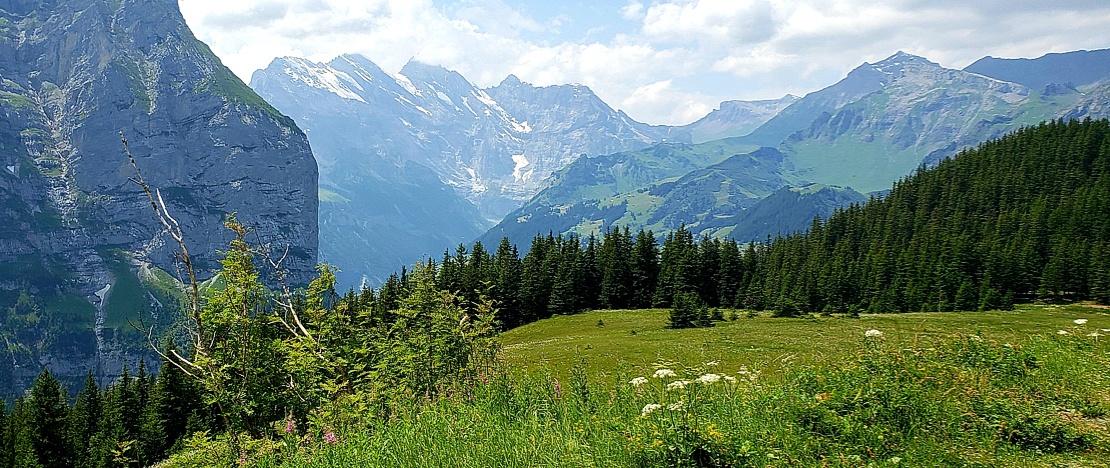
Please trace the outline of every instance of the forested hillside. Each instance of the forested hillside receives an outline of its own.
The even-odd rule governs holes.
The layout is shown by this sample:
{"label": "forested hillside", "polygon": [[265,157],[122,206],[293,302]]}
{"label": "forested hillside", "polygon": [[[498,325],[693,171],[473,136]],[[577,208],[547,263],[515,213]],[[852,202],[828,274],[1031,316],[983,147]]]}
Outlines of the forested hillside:
{"label": "forested hillside", "polygon": [[[916,173],[895,184],[889,195],[839,211],[827,220],[815,220],[808,233],[797,233],[743,247],[735,241],[703,238],[699,243],[685,227],[666,236],[659,251],[651,232],[610,229],[601,239],[537,235],[523,259],[506,239],[492,256],[479,244],[444,254],[437,279],[439,287],[473,296],[484,291],[499,303],[501,322],[506,328],[557,314],[596,308],[668,306],[676,292],[694,292],[709,306],[843,313],[854,311],[887,312],[968,310],[1010,308],[1015,300],[1094,300],[1110,304],[1110,138],[1107,121],[1051,122],[1019,131]],[[404,289],[398,276],[385,285],[387,291]]]}
{"label": "forested hillside", "polygon": [[756,249],[755,271],[745,272],[743,304],[757,306],[792,300],[807,310],[844,310],[853,307],[879,312],[988,309],[1010,306],[1014,300],[1045,299],[1095,300],[1110,304],[1110,128],[1106,120],[1079,122],[1051,122],[1018,131],[940,163],[935,169],[920,171],[895,184],[887,197],[841,211],[824,222],[816,222],[808,234],[787,237]]}

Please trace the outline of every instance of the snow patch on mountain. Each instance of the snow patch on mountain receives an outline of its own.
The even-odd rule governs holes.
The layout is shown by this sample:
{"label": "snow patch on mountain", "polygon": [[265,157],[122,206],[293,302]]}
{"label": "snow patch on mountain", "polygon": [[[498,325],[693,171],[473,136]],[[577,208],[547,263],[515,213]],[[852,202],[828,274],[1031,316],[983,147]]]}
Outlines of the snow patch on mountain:
{"label": "snow patch on mountain", "polygon": [[325,90],[346,99],[367,103],[360,95],[351,89],[351,86],[360,91],[365,91],[349,74],[334,69],[330,67],[318,65],[303,59],[293,58],[286,58],[287,65],[284,69],[285,73],[290,76],[293,81],[300,82],[312,87]]}
{"label": "snow patch on mountain", "polygon": [[524,181],[526,178],[530,178],[533,172],[531,170],[524,174],[523,169],[529,166],[530,163],[524,154],[517,155],[512,155],[511,157],[515,165],[513,173],[514,179],[515,181],[520,182]]}
{"label": "snow patch on mountain", "polygon": [[423,96],[419,89],[415,86],[409,78],[402,74],[398,73],[393,76],[397,83],[399,85],[413,96]]}

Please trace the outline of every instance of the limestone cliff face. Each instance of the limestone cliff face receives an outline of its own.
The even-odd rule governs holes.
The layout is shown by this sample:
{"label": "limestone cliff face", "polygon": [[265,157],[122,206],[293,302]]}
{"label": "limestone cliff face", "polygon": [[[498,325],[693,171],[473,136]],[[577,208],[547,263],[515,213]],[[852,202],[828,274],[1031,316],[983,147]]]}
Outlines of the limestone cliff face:
{"label": "limestone cliff face", "polygon": [[[58,318],[54,327],[76,333],[95,332],[97,367],[110,367],[104,329],[113,326],[111,314],[151,313],[160,307],[124,307],[122,295],[137,295],[151,304],[160,303],[155,295],[121,287],[141,271],[142,284],[157,278],[151,271],[175,272],[172,243],[163,232],[139,186],[128,179],[134,175],[119,141],[123,132],[145,180],[159,191],[186,234],[186,242],[202,278],[211,277],[219,267],[217,250],[223,250],[230,236],[222,224],[227,213],[237,212],[275,252],[284,253],[294,282],[307,281],[317,260],[317,168],[304,133],[244,85],[187,28],[174,0],[15,0],[0,7],[0,261],[0,308],[12,308],[17,290],[34,296],[42,314]],[[76,370],[89,346],[77,346],[69,356],[59,358],[60,348],[47,352],[56,338],[44,337],[44,342],[11,344],[14,366],[70,362]],[[74,305],[80,297],[89,304]]]}

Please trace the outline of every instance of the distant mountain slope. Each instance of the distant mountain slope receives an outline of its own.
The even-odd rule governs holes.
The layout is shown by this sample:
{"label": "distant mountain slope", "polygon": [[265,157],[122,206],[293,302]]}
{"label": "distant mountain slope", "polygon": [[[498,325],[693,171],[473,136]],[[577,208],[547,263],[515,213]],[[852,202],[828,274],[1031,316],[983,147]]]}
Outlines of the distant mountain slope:
{"label": "distant mountain slope", "polygon": [[290,119],[277,112],[231,73],[208,48],[191,34],[175,2],[130,0],[6,1],[0,11],[0,244],[0,335],[0,374],[12,381],[0,383],[0,394],[24,387],[44,366],[73,387],[91,370],[101,377],[118,375],[124,360],[135,365],[139,355],[150,353],[145,335],[132,328],[133,323],[165,325],[176,318],[174,242],[166,236],[141,188],[130,180],[134,174],[121,146],[120,133],[124,134],[145,180],[157,189],[182,228],[200,279],[214,275],[231,234],[222,226],[228,213],[237,212],[274,251],[288,252],[284,266],[291,269],[293,283],[308,283],[317,261],[317,169],[304,134]]}
{"label": "distant mountain slope", "polygon": [[689,132],[692,142],[699,143],[725,138],[743,136],[748,134],[775,116],[799,98],[792,95],[787,95],[782,98],[774,100],[748,101],[723,101],[718,108],[703,118],[690,124],[678,128],[675,132]]}
{"label": "distant mountain slope", "polygon": [[595,158],[581,158],[556,176],[552,185],[519,210],[513,212],[480,239],[485,243],[496,243],[504,236],[521,246],[538,233],[601,233],[611,226],[665,230],[676,229],[681,223],[696,226],[699,221],[716,216],[734,214],[791,182],[782,176],[783,155],[771,147],[751,152],[747,146],[735,144],[735,140],[726,139],[697,145],[661,145],[641,151],[621,153]]}
{"label": "distant mountain slope", "polygon": [[1036,59],[1018,58],[1009,59],[1005,58],[983,57],[962,70],[1001,80],[1020,84],[1034,90],[1040,91],[1053,84],[1063,85],[1068,84],[1080,88],[1110,79],[1110,48],[1090,51],[1085,50],[1062,53],[1047,54]]}
{"label": "distant mountain slope", "polygon": [[438,256],[443,250],[478,237],[491,223],[518,207],[540,189],[545,178],[583,154],[596,155],[638,149],[668,138],[672,129],[641,124],[605,104],[586,87],[578,85],[535,87],[512,77],[487,90],[477,88],[458,73],[412,61],[396,75],[389,75],[363,56],[343,55],[326,64],[295,58],[278,59],[252,76],[252,87],[305,128],[321,166],[321,188],[326,194],[321,210],[322,259],[337,264],[343,285],[357,285],[363,278],[376,285],[393,271],[426,255]]}
{"label": "distant mountain slope", "polygon": [[[1110,84],[1083,86],[1083,90],[1053,85],[1038,90],[966,71],[947,69],[924,58],[899,52],[884,60],[857,67],[838,83],[798,99],[748,135],[727,140],[729,146],[749,151],[759,146],[777,148],[783,155],[781,170],[782,186],[815,183],[852,188],[866,192],[880,190],[924,164],[930,166],[965,149],[1019,128],[1051,119],[1105,118],[1110,115]],[[602,156],[554,178],[546,190],[483,237],[488,240],[502,232],[525,238],[546,230],[588,232],[612,222],[669,230],[683,223],[699,229],[707,219],[735,219],[709,210],[694,209],[695,201],[682,210],[656,209],[663,201],[649,196],[656,187],[670,182],[679,175],[670,174],[651,181],[651,172],[630,172],[622,168],[630,162]],[[684,161],[711,161],[711,145],[697,145],[685,156]],[[642,215],[648,212],[670,213],[667,223],[656,224],[660,219]],[[735,184],[746,187],[760,182],[739,174]],[[729,232],[723,221],[715,221],[713,232]],[[1078,54],[1069,59],[1099,59],[1100,54]],[[781,226],[784,232],[807,228],[808,222],[791,227]],[[598,190],[598,180],[604,180],[605,190]],[[1088,68],[1096,70],[1104,65],[1094,64]],[[648,155],[652,148],[635,154]],[[696,195],[705,199],[705,190]]]}
{"label": "distant mountain slope", "polygon": [[867,197],[851,189],[817,184],[798,187],[784,187],[770,195],[757,201],[747,208],[731,215],[714,217],[698,224],[697,228],[713,234],[718,237],[727,237],[741,242],[762,241],[768,236],[789,235],[808,229],[815,218],[826,219],[837,210],[853,204],[861,204],[867,201]]}

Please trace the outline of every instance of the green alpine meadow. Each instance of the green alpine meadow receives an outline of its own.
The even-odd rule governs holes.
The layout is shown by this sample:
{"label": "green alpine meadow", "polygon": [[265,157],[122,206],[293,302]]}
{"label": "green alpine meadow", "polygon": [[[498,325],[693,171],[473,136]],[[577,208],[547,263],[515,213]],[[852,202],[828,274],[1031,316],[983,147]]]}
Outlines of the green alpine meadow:
{"label": "green alpine meadow", "polygon": [[0,0],[0,468],[647,467],[977,467],[1110,468],[1110,47],[1110,6],[1097,2],[943,2],[639,0],[564,2],[481,0]]}

